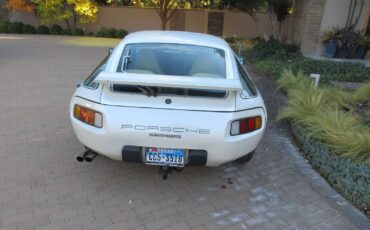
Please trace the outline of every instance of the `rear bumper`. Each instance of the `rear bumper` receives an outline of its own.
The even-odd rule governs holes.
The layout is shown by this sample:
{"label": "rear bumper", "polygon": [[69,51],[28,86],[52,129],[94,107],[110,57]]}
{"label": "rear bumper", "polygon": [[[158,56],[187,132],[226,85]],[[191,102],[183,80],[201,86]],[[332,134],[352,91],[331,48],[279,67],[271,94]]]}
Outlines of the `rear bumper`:
{"label": "rear bumper", "polygon": [[[103,114],[103,128],[97,128],[83,123],[73,117],[73,111],[70,111],[70,117],[73,128],[77,137],[82,144],[103,155],[115,160],[125,160],[123,156],[123,148],[126,146],[167,148],[205,151],[207,154],[205,166],[216,166],[239,158],[253,151],[261,139],[263,135],[266,125],[266,118],[264,109],[262,107],[238,112],[219,112],[174,110],[110,106],[98,104],[76,97],[72,99],[71,109],[75,103],[99,111]],[[258,115],[262,117],[262,128],[253,132],[236,136],[230,136],[230,125],[233,120]],[[190,155],[187,158],[189,164]]]}

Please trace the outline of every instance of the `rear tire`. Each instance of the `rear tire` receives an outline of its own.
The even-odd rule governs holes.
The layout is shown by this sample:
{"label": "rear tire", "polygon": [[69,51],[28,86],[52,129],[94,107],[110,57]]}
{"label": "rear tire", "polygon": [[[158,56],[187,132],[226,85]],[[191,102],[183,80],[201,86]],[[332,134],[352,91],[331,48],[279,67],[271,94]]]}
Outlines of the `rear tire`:
{"label": "rear tire", "polygon": [[252,151],[252,152],[246,155],[241,157],[236,160],[237,163],[242,164],[248,163],[252,159],[254,155],[254,151]]}

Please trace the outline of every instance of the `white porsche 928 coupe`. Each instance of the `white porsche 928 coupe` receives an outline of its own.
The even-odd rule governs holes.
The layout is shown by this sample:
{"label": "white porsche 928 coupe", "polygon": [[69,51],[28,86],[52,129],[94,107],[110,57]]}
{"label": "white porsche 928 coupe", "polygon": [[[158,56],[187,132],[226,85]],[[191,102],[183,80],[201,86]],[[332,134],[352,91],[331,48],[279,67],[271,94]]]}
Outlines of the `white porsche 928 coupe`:
{"label": "white porsche 928 coupe", "polygon": [[125,37],[76,90],[70,104],[70,118],[77,137],[87,150],[76,158],[79,160],[91,162],[98,153],[115,160],[142,162],[149,165],[159,165],[164,180],[172,170],[180,171],[185,165],[216,166],[232,161],[247,162],[252,158],[255,149],[262,137],[266,126],[267,117],[263,99],[235,54],[223,39],[209,35],[185,32],[161,31],[135,32]]}

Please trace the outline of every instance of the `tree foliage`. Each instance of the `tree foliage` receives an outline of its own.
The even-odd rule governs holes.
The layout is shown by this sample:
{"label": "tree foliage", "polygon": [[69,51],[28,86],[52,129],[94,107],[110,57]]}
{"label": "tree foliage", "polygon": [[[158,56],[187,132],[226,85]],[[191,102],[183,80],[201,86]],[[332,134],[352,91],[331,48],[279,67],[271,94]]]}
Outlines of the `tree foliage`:
{"label": "tree foliage", "polygon": [[[67,6],[67,5],[66,1],[62,0],[31,0],[34,5],[35,5],[37,9],[37,13],[41,23],[44,24],[53,23],[64,20],[64,21],[69,19],[69,18],[73,16],[72,12],[71,11]],[[67,24],[69,28],[70,27],[68,22]]]}
{"label": "tree foliage", "polygon": [[14,10],[23,11],[29,13],[33,12],[34,8],[33,4],[30,2],[26,0],[9,0],[7,4],[7,8],[11,9],[9,10]]}
{"label": "tree foliage", "polygon": [[184,0],[180,1],[174,0],[134,0],[133,3],[135,6],[142,7],[154,7],[156,10],[161,20],[161,29],[164,30],[166,29],[166,26],[168,22],[171,18],[176,12],[178,8],[187,8],[188,6],[187,2]]}
{"label": "tree foliage", "polygon": [[98,9],[97,5],[93,2],[89,0],[68,0],[69,4],[71,4],[73,7],[74,12],[78,15],[79,15],[80,19],[79,19],[81,23],[87,23],[96,21],[97,17]]}
{"label": "tree foliage", "polygon": [[[37,10],[37,14],[39,18],[41,23],[45,24],[56,23],[60,21],[64,21],[69,29],[75,29],[78,20],[80,23],[86,23],[95,21],[97,17],[98,8],[96,3],[89,0],[30,0],[35,6]],[[72,26],[70,21],[70,20],[72,20]]]}

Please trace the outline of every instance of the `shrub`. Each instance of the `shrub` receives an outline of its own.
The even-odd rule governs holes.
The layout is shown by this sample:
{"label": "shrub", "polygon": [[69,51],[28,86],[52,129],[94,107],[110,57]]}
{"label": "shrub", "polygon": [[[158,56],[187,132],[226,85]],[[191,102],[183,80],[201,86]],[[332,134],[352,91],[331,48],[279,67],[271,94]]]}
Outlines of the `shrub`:
{"label": "shrub", "polygon": [[354,100],[359,103],[366,103],[370,104],[370,81],[359,88],[354,92]]}
{"label": "shrub", "polygon": [[125,37],[128,33],[127,31],[122,29],[118,29],[115,34],[116,39],[117,38],[121,38],[121,39]]}
{"label": "shrub", "polygon": [[111,38],[115,38],[116,36],[116,32],[118,31],[114,28],[109,28],[106,30],[105,37]]}
{"label": "shrub", "polygon": [[234,37],[226,37],[224,40],[228,43],[235,43],[237,40],[237,38],[233,36]]}
{"label": "shrub", "polygon": [[364,120],[365,124],[369,127],[370,127],[370,110],[366,112]]}
{"label": "shrub", "polygon": [[281,89],[286,92],[289,89],[291,89],[295,87],[302,81],[304,81],[306,78],[300,70],[295,76],[291,69],[284,69],[282,73],[280,78],[277,81],[278,88]]}
{"label": "shrub", "polygon": [[22,31],[23,34],[35,34],[36,30],[34,26],[27,24],[23,26]]}
{"label": "shrub", "polygon": [[106,35],[107,29],[105,27],[101,27],[97,33],[97,37],[105,37]]}
{"label": "shrub", "polygon": [[370,164],[370,130],[364,125],[362,125],[360,119],[354,113],[337,110],[325,109],[318,112],[315,116],[307,117],[305,123],[308,124],[309,134],[323,142],[339,156],[348,158],[358,163],[365,163]]}
{"label": "shrub", "polygon": [[36,32],[38,34],[49,34],[49,29],[48,27],[44,25],[41,25],[37,27]]}
{"label": "shrub", "polygon": [[72,35],[77,36],[84,36],[84,30],[80,28],[77,28],[72,31]]}
{"label": "shrub", "polygon": [[8,28],[10,23],[7,21],[5,21],[1,22],[0,20],[0,33],[8,33]]}
{"label": "shrub", "polygon": [[62,30],[62,35],[72,35],[72,30],[67,28]]}
{"label": "shrub", "polygon": [[59,25],[55,24],[51,26],[50,29],[50,34],[54,35],[58,35],[62,34],[63,30],[63,28]]}
{"label": "shrub", "polygon": [[287,45],[277,41],[272,40],[267,42],[263,41],[259,41],[255,46],[244,53],[247,62],[253,65],[267,74],[278,77],[284,69],[291,68],[294,74],[301,70],[304,74],[319,73],[322,81],[326,82],[330,80],[349,81],[362,81],[370,79],[370,69],[360,63],[338,62],[332,61],[316,60],[302,56],[298,51],[298,47],[295,45]]}
{"label": "shrub", "polygon": [[11,22],[8,27],[8,32],[10,33],[14,33],[18,34],[22,33],[24,24],[21,22]]}
{"label": "shrub", "polygon": [[264,60],[268,57],[273,57],[276,59],[296,57],[299,57],[303,55],[301,55],[299,46],[294,44],[285,44],[277,40],[272,39],[268,41],[260,40],[253,46],[253,48],[248,51],[247,56],[250,61],[253,62]]}
{"label": "shrub", "polygon": [[301,76],[294,76],[291,71],[285,70],[283,75],[278,81],[278,86],[286,90],[288,97],[288,106],[283,109],[279,114],[278,119],[288,118],[295,124],[303,126],[310,132],[307,133],[323,142],[338,155],[342,157],[346,157],[356,162],[365,163],[370,164],[370,129],[366,125],[362,124],[358,116],[351,112],[343,109],[344,105],[350,108],[353,103],[347,93],[339,89],[325,88],[317,88],[313,86],[311,79]]}

